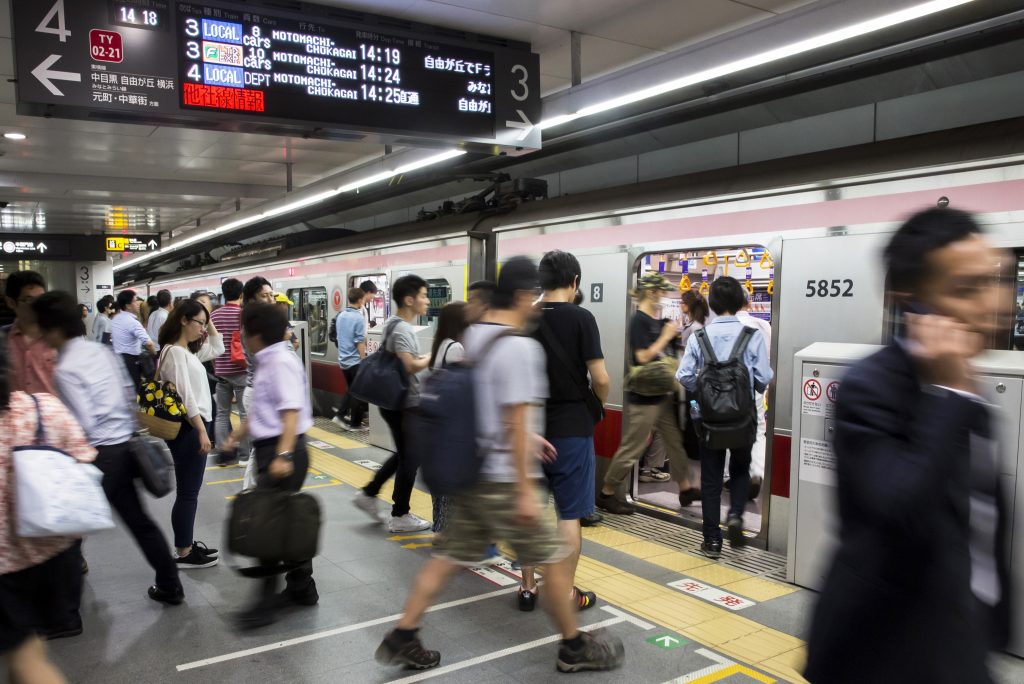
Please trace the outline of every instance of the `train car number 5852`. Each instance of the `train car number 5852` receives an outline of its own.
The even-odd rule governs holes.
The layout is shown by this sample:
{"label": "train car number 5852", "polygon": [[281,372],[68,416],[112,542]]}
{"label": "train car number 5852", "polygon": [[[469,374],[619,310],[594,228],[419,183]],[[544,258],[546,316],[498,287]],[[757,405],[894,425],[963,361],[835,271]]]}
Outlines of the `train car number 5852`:
{"label": "train car number 5852", "polygon": [[853,297],[853,286],[854,284],[852,279],[834,279],[832,280],[808,280],[806,286],[806,292],[805,296],[808,298],[819,297],[824,298],[847,297]]}

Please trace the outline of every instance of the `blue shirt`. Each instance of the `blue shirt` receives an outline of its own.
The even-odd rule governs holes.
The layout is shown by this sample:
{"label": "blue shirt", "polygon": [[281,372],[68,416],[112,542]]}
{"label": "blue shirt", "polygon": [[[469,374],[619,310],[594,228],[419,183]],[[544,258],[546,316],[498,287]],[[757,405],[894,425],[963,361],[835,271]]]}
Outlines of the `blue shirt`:
{"label": "blue shirt", "polygon": [[136,427],[136,392],[122,362],[113,354],[108,346],[79,337],[68,340],[60,351],[54,377],[58,394],[81,426],[91,446],[122,444],[130,439]]}
{"label": "blue shirt", "polygon": [[349,368],[360,363],[361,359],[358,350],[357,345],[365,342],[366,332],[366,322],[361,311],[352,307],[348,307],[337,317],[336,328],[337,343],[339,358],[339,363],[342,368]]}
{"label": "blue shirt", "polygon": [[151,340],[145,329],[134,314],[126,311],[120,311],[112,320],[111,326],[112,344],[115,352],[121,354],[137,355],[141,354],[143,346]]}
{"label": "blue shirt", "polygon": [[[750,372],[752,393],[763,392],[774,376],[767,353],[765,341],[761,332],[755,331],[743,355],[743,361]],[[734,316],[720,316],[704,327],[715,355],[719,361],[725,361],[730,356],[739,333],[746,327]],[[690,392],[695,391],[699,373],[704,364],[703,352],[697,339],[697,334],[692,334],[687,341],[684,355],[676,376],[680,383]]]}

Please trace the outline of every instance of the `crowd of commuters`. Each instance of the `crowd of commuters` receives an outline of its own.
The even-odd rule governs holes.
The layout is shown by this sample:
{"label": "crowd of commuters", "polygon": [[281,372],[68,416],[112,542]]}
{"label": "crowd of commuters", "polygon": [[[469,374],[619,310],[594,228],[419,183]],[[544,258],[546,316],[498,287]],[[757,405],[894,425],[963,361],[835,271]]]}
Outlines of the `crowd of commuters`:
{"label": "crowd of commuters", "polygon": [[[613,669],[623,663],[624,646],[614,635],[580,631],[578,613],[596,606],[600,598],[575,583],[584,526],[598,507],[614,514],[632,514],[625,481],[656,438],[664,448],[681,507],[702,503],[704,555],[714,559],[722,555],[722,488],[730,491],[724,531],[732,547],[744,546],[744,509],[764,477],[765,393],[774,376],[769,360],[770,329],[752,315],[744,286],[728,275],[712,280],[707,298],[693,290],[681,293],[681,325],[661,316],[661,300],[673,287],[661,274],[644,275],[633,293],[637,309],[630,323],[622,441],[599,482],[594,438],[611,386],[597,320],[580,302],[581,264],[573,254],[553,250],[536,264],[521,256],[505,262],[496,282],[479,281],[467,287],[467,299],[441,308],[431,349],[422,349],[415,327],[430,307],[427,281],[411,273],[392,283],[393,314],[382,326],[381,345],[403,365],[409,386],[398,408],[379,407],[395,446],[392,456],[355,497],[354,505],[392,534],[434,530],[433,556],[419,569],[398,622],[377,648],[377,661],[420,669],[438,666],[442,654],[424,647],[418,632],[429,607],[458,568],[495,560],[499,540],[507,544],[523,571],[514,606],[531,612],[540,601],[560,633],[556,664],[560,672]],[[851,370],[838,400],[836,437],[841,525],[840,543],[811,632],[808,678],[823,682],[868,681],[928,662],[936,677],[957,671],[959,681],[988,681],[984,653],[1005,640],[1009,588],[1001,537],[1006,522],[988,416],[969,367],[995,320],[987,270],[992,254],[969,215],[935,209],[913,218],[896,233],[888,250],[889,284],[907,315],[896,342]],[[100,468],[104,493],[155,574],[147,596],[172,606],[185,600],[179,572],[217,565],[219,553],[194,537],[199,494],[211,452],[222,451],[221,466],[251,459],[257,488],[300,492],[311,464],[305,436],[314,424],[307,379],[290,330],[287,301],[262,277],[223,280],[219,308],[203,290],[175,304],[166,289],[146,304],[130,289],[99,301],[91,334],[80,306],[67,292],[48,292],[40,274],[24,271],[8,276],[4,293],[17,318],[3,330],[0,360],[0,506],[10,512],[11,449],[31,442],[37,425],[45,425],[45,442]],[[0,527],[0,648],[16,681],[61,681],[39,641],[81,634],[82,544],[75,538],[18,538],[10,514]],[[408,431],[421,401],[422,376],[457,367],[471,369],[481,473],[475,482],[454,495],[433,497],[433,521],[420,518],[409,507],[419,465]],[[177,435],[168,439],[177,485],[170,519],[171,545],[139,497],[131,441],[138,428],[137,390],[148,380],[173,386],[184,412]],[[285,564],[260,559],[255,599],[236,617],[239,629],[268,626],[285,605],[311,606],[319,601],[312,557]],[[341,370],[351,387],[367,357],[366,301],[377,289],[370,281],[347,291],[347,307],[332,321]],[[851,665],[843,655],[858,626],[879,618],[881,655]],[[333,420],[347,430],[360,429],[368,406],[346,392]],[[737,394],[728,406],[715,402],[707,390],[728,372]],[[963,298],[938,294],[936,274],[963,284]],[[935,554],[931,525],[963,553]],[[887,600],[896,594],[913,598],[913,622]],[[661,467],[645,458],[640,476],[660,482]],[[393,476],[392,507],[387,512],[378,495]],[[949,643],[947,660],[935,660],[935,642]],[[900,425],[926,425],[919,438],[907,434]],[[699,488],[694,485],[690,461],[700,462]],[[884,398],[873,389],[898,379]],[[952,621],[950,600],[963,609]]]}

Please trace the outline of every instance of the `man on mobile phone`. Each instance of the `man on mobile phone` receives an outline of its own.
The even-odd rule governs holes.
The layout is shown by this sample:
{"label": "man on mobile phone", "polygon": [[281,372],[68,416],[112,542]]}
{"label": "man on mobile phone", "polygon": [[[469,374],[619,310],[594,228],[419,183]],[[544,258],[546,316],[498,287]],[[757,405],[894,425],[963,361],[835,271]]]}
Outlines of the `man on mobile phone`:
{"label": "man on mobile phone", "polygon": [[[994,251],[968,213],[947,209],[931,209],[915,215],[896,232],[885,253],[888,289],[903,315],[903,330],[891,344],[850,369],[838,393],[835,436],[840,520],[839,546],[813,619],[805,676],[812,682],[993,682],[985,663],[988,652],[1006,644],[1010,615],[1010,591],[1006,551],[1007,513],[999,481],[999,459],[992,416],[970,362],[984,349],[986,337],[1000,328],[1001,296],[998,274],[1010,259]],[[849,658],[850,643],[869,632],[871,657]]]}

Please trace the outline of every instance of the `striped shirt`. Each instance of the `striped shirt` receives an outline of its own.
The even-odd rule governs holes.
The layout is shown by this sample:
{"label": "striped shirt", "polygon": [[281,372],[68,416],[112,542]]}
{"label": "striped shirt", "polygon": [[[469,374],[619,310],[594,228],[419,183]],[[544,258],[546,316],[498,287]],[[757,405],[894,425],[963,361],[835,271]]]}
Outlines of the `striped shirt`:
{"label": "striped shirt", "polygon": [[214,373],[219,377],[233,376],[246,373],[246,366],[231,360],[231,341],[234,333],[240,330],[241,308],[236,304],[228,303],[211,313],[211,319],[224,340],[225,352],[216,358],[214,362]]}

